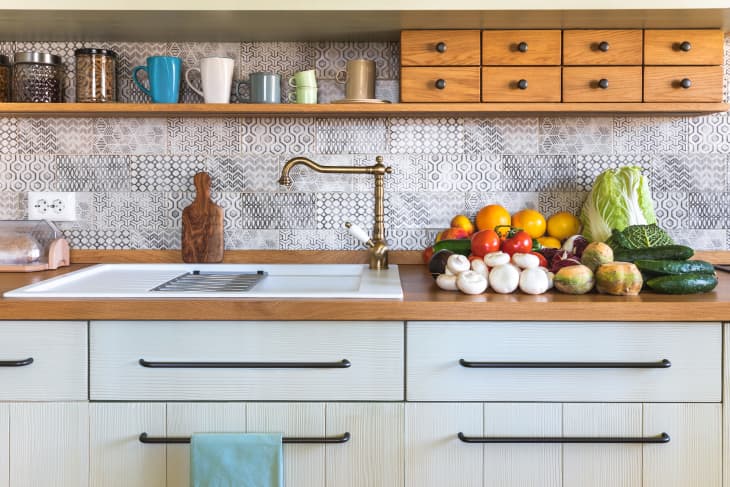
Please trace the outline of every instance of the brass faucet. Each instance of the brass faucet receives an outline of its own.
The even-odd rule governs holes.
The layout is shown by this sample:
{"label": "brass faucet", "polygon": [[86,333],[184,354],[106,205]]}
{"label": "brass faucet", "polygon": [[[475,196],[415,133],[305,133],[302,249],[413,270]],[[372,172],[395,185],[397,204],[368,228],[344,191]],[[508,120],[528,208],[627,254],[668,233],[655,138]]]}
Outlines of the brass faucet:
{"label": "brass faucet", "polygon": [[359,174],[373,174],[375,178],[375,187],[374,194],[375,198],[374,209],[375,217],[372,238],[367,238],[367,235],[358,235],[364,233],[347,221],[345,225],[351,232],[355,236],[364,242],[369,248],[369,263],[370,269],[388,269],[388,246],[385,238],[384,215],[384,175],[392,173],[392,168],[384,166],[382,156],[376,156],[376,164],[369,166],[322,166],[305,157],[295,157],[285,163],[278,184],[290,187],[292,183],[289,173],[294,166],[302,164],[317,172],[324,173]]}

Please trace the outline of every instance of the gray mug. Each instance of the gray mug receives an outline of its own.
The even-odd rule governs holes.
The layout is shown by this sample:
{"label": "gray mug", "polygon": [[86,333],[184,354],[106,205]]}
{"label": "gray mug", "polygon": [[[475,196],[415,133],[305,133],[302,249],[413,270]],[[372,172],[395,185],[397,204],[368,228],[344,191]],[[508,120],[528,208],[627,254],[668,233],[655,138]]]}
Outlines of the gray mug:
{"label": "gray mug", "polygon": [[[248,81],[238,81],[236,88],[236,93],[242,103],[281,103],[281,94],[280,77],[278,74],[266,72],[256,72],[250,74]],[[245,99],[241,93],[241,87],[246,85],[249,87],[249,98]]]}

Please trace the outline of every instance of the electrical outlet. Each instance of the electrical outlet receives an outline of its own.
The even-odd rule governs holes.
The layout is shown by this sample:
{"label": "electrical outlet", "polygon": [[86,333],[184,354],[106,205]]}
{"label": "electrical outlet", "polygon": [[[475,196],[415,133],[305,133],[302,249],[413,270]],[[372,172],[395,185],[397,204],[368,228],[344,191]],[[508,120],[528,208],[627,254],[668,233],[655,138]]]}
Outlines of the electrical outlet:
{"label": "electrical outlet", "polygon": [[38,220],[42,219],[54,221],[76,221],[76,202],[75,193],[71,192],[28,192],[28,220]]}

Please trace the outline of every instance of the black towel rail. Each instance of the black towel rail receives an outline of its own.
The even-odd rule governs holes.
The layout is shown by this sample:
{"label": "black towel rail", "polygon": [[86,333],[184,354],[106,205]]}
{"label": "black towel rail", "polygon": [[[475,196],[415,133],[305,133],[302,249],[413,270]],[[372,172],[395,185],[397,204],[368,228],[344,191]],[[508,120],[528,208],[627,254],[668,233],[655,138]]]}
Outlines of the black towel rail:
{"label": "black towel rail", "polygon": [[[351,438],[350,432],[346,432],[340,436],[330,437],[282,437],[282,443],[287,444],[340,444],[348,442]],[[185,444],[190,443],[191,437],[150,437],[145,431],[139,435],[139,442],[147,444]]]}

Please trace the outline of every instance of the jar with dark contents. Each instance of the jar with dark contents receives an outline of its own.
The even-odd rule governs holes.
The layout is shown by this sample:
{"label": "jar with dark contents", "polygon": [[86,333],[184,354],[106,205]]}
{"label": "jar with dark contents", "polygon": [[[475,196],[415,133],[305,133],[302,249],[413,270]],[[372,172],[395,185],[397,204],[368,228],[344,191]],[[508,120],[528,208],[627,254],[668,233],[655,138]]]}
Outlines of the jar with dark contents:
{"label": "jar with dark contents", "polygon": [[11,68],[9,57],[4,55],[0,55],[0,102],[10,102]]}
{"label": "jar with dark contents", "polygon": [[117,54],[111,50],[92,48],[85,48],[75,50],[76,76],[76,102],[117,102],[117,87],[116,74]]}
{"label": "jar with dark contents", "polygon": [[37,102],[56,103],[62,101],[62,84],[63,68],[60,57],[52,54],[37,52],[16,52],[15,57],[12,87],[12,97],[14,102]]}

